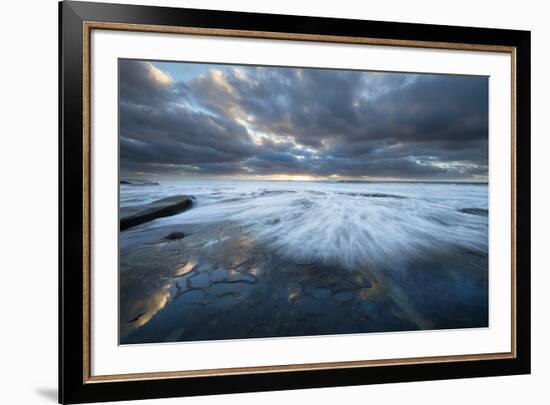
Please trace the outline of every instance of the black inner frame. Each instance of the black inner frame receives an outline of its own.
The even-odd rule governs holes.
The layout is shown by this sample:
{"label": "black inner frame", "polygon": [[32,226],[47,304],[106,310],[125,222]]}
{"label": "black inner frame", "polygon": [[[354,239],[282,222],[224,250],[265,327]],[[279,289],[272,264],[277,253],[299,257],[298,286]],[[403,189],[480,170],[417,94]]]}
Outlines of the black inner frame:
{"label": "black inner frame", "polygon": [[[75,403],[276,390],[359,385],[381,383],[522,374],[530,372],[530,98],[530,31],[523,31],[324,18],[112,4],[73,2],[60,2],[59,7],[59,270],[59,402]],[[516,293],[516,357],[509,359],[481,360],[298,371],[291,371],[199,377],[85,383],[83,373],[83,274],[82,270],[83,247],[83,136],[83,21],[110,22],[309,34],[509,46],[516,48],[516,191],[516,258],[517,270]],[[510,142],[508,135],[501,141]]]}

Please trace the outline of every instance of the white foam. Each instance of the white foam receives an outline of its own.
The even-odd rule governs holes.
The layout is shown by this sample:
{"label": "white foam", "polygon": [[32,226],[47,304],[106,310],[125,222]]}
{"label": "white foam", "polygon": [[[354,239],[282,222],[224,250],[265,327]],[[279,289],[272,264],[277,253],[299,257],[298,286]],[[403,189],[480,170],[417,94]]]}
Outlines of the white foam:
{"label": "white foam", "polygon": [[132,204],[138,199],[144,203],[173,194],[187,194],[195,196],[196,204],[194,208],[181,214],[151,222],[147,227],[156,227],[171,224],[196,224],[229,220],[251,228],[253,237],[291,258],[309,261],[319,260],[336,261],[346,266],[367,263],[388,264],[430,251],[456,246],[475,251],[488,252],[487,229],[488,217],[460,212],[462,208],[488,208],[487,185],[408,183],[355,183],[232,181],[190,181],[165,185],[155,188],[125,188],[121,190],[121,206]]}

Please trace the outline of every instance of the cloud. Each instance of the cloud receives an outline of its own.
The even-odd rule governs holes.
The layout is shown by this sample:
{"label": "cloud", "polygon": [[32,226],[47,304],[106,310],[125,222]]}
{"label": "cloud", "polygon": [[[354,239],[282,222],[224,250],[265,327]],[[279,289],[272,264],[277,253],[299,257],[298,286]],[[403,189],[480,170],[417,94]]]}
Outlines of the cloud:
{"label": "cloud", "polygon": [[371,72],[319,69],[208,65],[193,78],[183,81],[148,62],[125,60],[120,62],[120,105],[121,167],[124,174],[129,175],[148,170],[161,176],[176,175],[209,176],[300,174],[321,177],[336,175],[343,177],[393,178],[447,180],[482,178],[487,176],[488,142],[488,79],[484,77]]}

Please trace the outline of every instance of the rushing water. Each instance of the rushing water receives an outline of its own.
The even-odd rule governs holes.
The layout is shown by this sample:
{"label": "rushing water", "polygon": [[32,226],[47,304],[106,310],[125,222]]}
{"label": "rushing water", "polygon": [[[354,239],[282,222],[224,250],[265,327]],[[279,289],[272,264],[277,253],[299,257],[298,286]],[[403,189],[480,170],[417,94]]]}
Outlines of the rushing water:
{"label": "rushing water", "polygon": [[144,204],[170,195],[185,194],[195,197],[195,205],[193,209],[178,215],[162,219],[143,225],[143,229],[174,224],[196,224],[230,220],[252,227],[256,237],[289,256],[298,259],[339,261],[346,265],[369,263],[391,262],[439,248],[444,249],[450,246],[460,246],[470,250],[487,253],[488,195],[486,184],[424,183],[370,183],[312,182],[217,181],[212,180],[163,184],[158,186],[121,186],[121,207]]}
{"label": "rushing water", "polygon": [[[120,184],[120,208],[138,207],[158,199],[176,195],[193,196],[194,203],[191,209],[180,214],[151,221],[121,233],[120,311],[122,343],[154,342],[414,330],[488,326],[488,188],[486,184],[347,182],[294,182],[195,180],[143,186]],[[172,241],[164,237],[174,230],[185,233],[185,238]]]}

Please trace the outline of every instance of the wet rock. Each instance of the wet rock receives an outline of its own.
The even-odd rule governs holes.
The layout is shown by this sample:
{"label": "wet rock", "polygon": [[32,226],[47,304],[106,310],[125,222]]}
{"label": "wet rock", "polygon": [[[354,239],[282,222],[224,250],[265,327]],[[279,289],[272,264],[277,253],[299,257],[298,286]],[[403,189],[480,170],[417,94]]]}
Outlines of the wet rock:
{"label": "wet rock", "polygon": [[348,280],[355,286],[359,288],[367,288],[372,286],[371,282],[367,279],[364,275],[357,271],[354,271],[349,275]]}
{"label": "wet rock", "polygon": [[301,284],[298,282],[294,281],[290,281],[287,286],[289,291],[292,291],[301,292],[302,288]]}
{"label": "wet rock", "polygon": [[208,288],[208,293],[214,296],[218,297],[225,296],[225,297],[238,294],[242,294],[241,289],[246,285],[240,284],[225,284],[214,282]]}
{"label": "wet rock", "polygon": [[302,291],[302,287],[300,283],[296,282],[289,282],[287,286],[288,294],[288,301],[291,302],[296,302],[300,297]]}
{"label": "wet rock", "polygon": [[342,192],[338,194],[351,196],[356,197],[378,198],[385,198],[402,199],[406,199],[407,197],[399,195],[388,194],[382,193],[369,193],[347,192]]}
{"label": "wet rock", "polygon": [[212,273],[210,277],[213,282],[218,282],[227,279],[227,273],[221,268],[216,268]]}
{"label": "wet rock", "polygon": [[234,270],[226,270],[219,268],[213,271],[210,277],[211,277],[212,282],[221,284],[242,283],[247,283],[252,284],[256,283],[257,279],[252,275],[244,273]]}
{"label": "wet rock", "polygon": [[[324,309],[323,305],[320,305],[319,301],[311,297],[306,296],[300,298],[300,303],[301,311],[308,317],[312,317],[321,316],[323,313],[323,309]],[[306,317],[306,321],[311,321],[307,319]]]}
{"label": "wet rock", "polygon": [[297,191],[291,190],[264,190],[259,193],[259,196],[274,195],[278,195],[290,193],[294,193]]}
{"label": "wet rock", "polygon": [[354,296],[353,292],[349,290],[343,290],[333,295],[334,300],[340,302],[345,302],[353,300]]}
{"label": "wet rock", "polygon": [[240,303],[240,298],[239,296],[229,295],[225,295],[217,299],[211,304],[218,310],[227,311],[232,309],[234,307]]}
{"label": "wet rock", "polygon": [[178,240],[182,239],[186,236],[184,232],[172,232],[165,237],[165,239],[170,240]]}
{"label": "wet rock", "polygon": [[371,294],[372,290],[369,288],[361,288],[356,291],[357,295],[360,299],[367,299]]}
{"label": "wet rock", "polygon": [[484,216],[488,216],[488,211],[487,209],[479,208],[463,208],[458,210],[459,212],[473,215]]}
{"label": "wet rock", "polygon": [[176,268],[175,277],[180,277],[189,274],[197,269],[198,267],[194,261],[190,260],[183,263],[183,265],[179,264],[177,270]]}
{"label": "wet rock", "polygon": [[395,195],[380,193],[363,193],[360,195],[364,197],[375,198],[385,198],[402,199],[406,199],[407,197],[399,195]]}
{"label": "wet rock", "polygon": [[222,298],[225,297],[231,296],[236,298],[240,298],[244,295],[239,291],[228,291],[223,293],[218,295],[218,296]]}
{"label": "wet rock", "polygon": [[255,284],[257,281],[256,277],[253,276],[248,274],[238,273],[239,274],[231,277],[231,278],[224,280],[220,281],[220,283],[240,283]]}
{"label": "wet rock", "polygon": [[328,273],[328,274],[321,275],[323,276],[319,279],[320,286],[325,287],[331,289],[337,289],[337,288],[342,286],[342,285],[345,280],[344,280],[336,274],[332,274]]}
{"label": "wet rock", "polygon": [[230,258],[229,262],[232,266],[233,267],[237,268],[241,267],[247,263],[250,259],[245,252],[241,252],[236,255]]}
{"label": "wet rock", "polygon": [[120,183],[121,185],[140,186],[156,186],[160,185],[159,183],[147,180],[137,180],[133,181],[125,180],[121,180]]}
{"label": "wet rock", "polygon": [[183,291],[183,292],[179,295],[184,297],[186,303],[190,303],[205,304],[205,300],[207,296],[205,292],[198,289],[191,289]]}
{"label": "wet rock", "polygon": [[331,295],[331,290],[327,288],[319,287],[321,288],[316,288],[312,290],[311,294],[314,298],[319,299],[325,299],[329,298],[332,294]]}
{"label": "wet rock", "polygon": [[128,321],[128,323],[132,323],[137,321],[144,315],[146,314],[144,313],[142,313],[138,315],[134,318]]}
{"label": "wet rock", "polygon": [[153,220],[158,218],[170,216],[183,212],[192,207],[193,203],[191,198],[183,195],[184,196],[173,196],[155,201],[143,207],[136,209],[127,210],[127,215],[121,212],[120,227],[121,231]]}
{"label": "wet rock", "polygon": [[187,286],[191,288],[204,288],[210,285],[210,278],[209,278],[207,273],[201,272],[191,277],[187,280]]}

